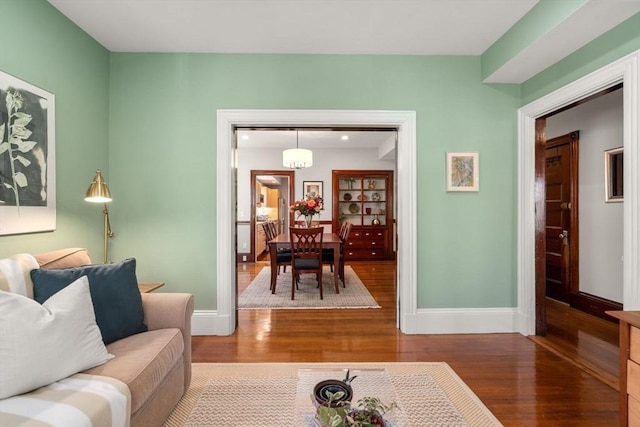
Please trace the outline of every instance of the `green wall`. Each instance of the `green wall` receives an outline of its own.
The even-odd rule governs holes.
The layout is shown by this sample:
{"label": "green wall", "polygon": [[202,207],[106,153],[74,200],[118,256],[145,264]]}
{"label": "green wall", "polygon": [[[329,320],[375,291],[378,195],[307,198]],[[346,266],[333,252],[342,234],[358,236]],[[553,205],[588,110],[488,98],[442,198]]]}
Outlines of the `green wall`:
{"label": "green wall", "polygon": [[[52,233],[0,237],[0,257],[19,252],[37,252],[69,246],[87,246],[97,262],[102,257],[102,210],[81,200],[96,168],[103,169],[115,199],[110,206],[115,237],[112,241],[111,260],[137,257],[139,279],[164,281],[168,292],[182,291],[195,293],[197,309],[216,309],[216,109],[323,109],[412,110],[417,111],[418,217],[418,304],[419,308],[510,307],[516,306],[516,145],[517,107],[568,82],[574,76],[563,62],[522,85],[482,85],[480,57],[329,55],[145,54],[108,52],[43,0],[0,0],[0,69],[56,94],[58,229]],[[637,16],[570,56],[571,69],[584,74],[637,48]],[[480,155],[480,193],[446,194],[444,175],[446,151],[478,151]],[[26,33],[22,26],[36,22]]]}
{"label": "green wall", "polygon": [[[490,86],[479,83],[480,57],[173,54],[133,54],[113,53],[111,57],[111,189],[120,197],[112,212],[121,235],[114,245],[115,254],[145,259],[138,267],[140,276],[166,281],[167,291],[188,290],[196,295],[197,308],[215,308],[216,270],[216,196],[216,109],[314,109],[413,110],[417,111],[419,222],[418,229],[419,307],[509,307],[515,305],[515,146],[515,111],[520,99],[518,86]],[[480,151],[481,191],[475,194],[446,194],[444,171],[445,151]]]}
{"label": "green wall", "polygon": [[55,94],[56,141],[57,229],[53,232],[0,237],[0,257],[22,252],[35,253],[72,246],[87,247],[96,261],[102,260],[102,206],[83,202],[84,194],[98,168],[103,169],[108,183],[109,175],[108,143],[109,139],[109,52],[46,2],[42,0],[0,0],[0,70]]}

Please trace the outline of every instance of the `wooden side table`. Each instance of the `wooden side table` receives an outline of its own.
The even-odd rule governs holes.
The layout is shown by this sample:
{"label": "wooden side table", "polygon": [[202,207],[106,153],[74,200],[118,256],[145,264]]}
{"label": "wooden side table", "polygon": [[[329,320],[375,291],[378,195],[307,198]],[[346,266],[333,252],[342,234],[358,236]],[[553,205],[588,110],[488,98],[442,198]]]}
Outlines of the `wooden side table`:
{"label": "wooden side table", "polygon": [[164,282],[138,282],[138,287],[141,293],[149,293],[163,286],[164,286]]}
{"label": "wooden side table", "polygon": [[640,311],[607,311],[606,313],[616,318],[620,321],[619,349],[620,367],[619,389],[620,395],[620,426],[628,427],[636,427],[640,426]]}

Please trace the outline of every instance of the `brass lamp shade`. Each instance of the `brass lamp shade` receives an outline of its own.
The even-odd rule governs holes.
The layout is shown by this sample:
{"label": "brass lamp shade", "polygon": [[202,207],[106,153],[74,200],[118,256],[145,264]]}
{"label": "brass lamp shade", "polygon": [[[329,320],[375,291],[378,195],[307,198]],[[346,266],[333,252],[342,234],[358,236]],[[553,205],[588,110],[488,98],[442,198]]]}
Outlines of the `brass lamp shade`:
{"label": "brass lamp shade", "polygon": [[104,181],[100,170],[97,170],[92,182],[88,188],[85,197],[85,201],[89,202],[98,203],[107,203],[112,201],[112,197],[108,187]]}

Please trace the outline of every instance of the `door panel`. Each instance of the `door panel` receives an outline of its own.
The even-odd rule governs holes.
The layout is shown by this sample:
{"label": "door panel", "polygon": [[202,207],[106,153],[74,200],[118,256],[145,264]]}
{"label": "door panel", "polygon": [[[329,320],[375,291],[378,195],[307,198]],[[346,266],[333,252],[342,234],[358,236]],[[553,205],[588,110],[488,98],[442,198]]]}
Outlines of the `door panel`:
{"label": "door panel", "polygon": [[577,217],[571,208],[577,207],[577,141],[578,131],[547,141],[546,150],[545,181],[546,194],[545,203],[546,214],[545,233],[545,253],[546,271],[545,276],[546,296],[570,304],[572,291],[577,288],[574,284],[577,259],[577,248],[572,243],[572,239],[577,238]]}

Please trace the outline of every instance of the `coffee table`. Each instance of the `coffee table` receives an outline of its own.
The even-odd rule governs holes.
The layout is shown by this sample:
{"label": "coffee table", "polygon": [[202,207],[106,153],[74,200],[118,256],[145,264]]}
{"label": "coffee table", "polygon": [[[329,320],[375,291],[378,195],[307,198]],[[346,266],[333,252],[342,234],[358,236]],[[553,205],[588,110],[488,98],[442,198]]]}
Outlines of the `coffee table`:
{"label": "coffee table", "polygon": [[[390,413],[384,415],[385,421],[389,427],[397,427],[441,425],[464,427],[469,425],[432,376],[423,374],[419,375],[390,375],[385,368],[358,368],[349,370],[351,377],[358,376],[351,383],[353,391],[352,405],[356,405],[359,399],[369,396],[379,398],[383,404],[388,405],[394,402],[399,406]],[[348,368],[343,369],[327,368],[298,368],[298,378],[296,394],[296,425],[312,427],[316,409],[311,396],[315,384],[326,379],[344,379]]]}

